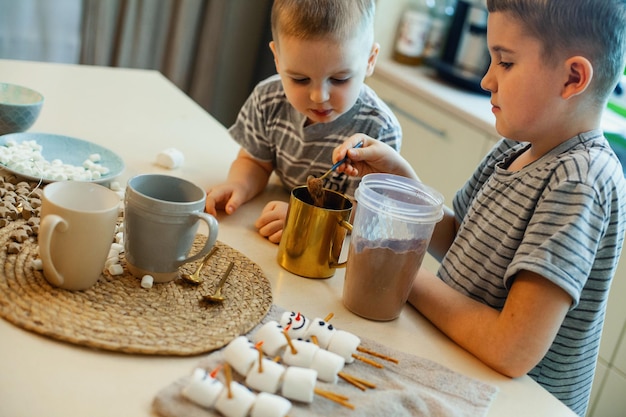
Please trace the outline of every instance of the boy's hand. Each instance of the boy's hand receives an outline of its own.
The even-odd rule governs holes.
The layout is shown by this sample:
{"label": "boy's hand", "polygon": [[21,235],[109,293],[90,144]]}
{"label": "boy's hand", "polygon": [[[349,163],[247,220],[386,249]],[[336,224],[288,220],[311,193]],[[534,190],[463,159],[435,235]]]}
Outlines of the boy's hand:
{"label": "boy's hand", "polygon": [[[397,152],[390,146],[380,141],[363,134],[355,134],[348,139],[333,151],[333,161],[339,161],[347,155],[348,160],[337,168],[337,172],[342,172],[350,176],[363,176],[370,173],[389,173],[416,179],[419,179],[417,175],[409,163]],[[354,148],[355,145],[362,141],[364,145],[360,148]]]}
{"label": "boy's hand", "polygon": [[267,203],[258,219],[256,220],[255,225],[258,229],[261,235],[268,238],[273,243],[279,243],[281,239],[289,203],[281,201],[272,201]]}
{"label": "boy's hand", "polygon": [[234,213],[239,206],[245,202],[242,196],[245,193],[234,183],[223,183],[212,188],[207,191],[205,209],[206,212],[214,216],[217,216],[217,209],[223,210],[228,214]]}

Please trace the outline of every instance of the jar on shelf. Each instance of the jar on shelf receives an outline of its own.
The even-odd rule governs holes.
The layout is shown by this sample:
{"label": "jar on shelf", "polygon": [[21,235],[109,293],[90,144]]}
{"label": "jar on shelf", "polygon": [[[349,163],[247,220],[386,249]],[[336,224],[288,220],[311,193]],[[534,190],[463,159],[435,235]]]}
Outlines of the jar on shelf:
{"label": "jar on shelf", "polygon": [[434,0],[413,0],[408,4],[401,17],[396,37],[393,58],[398,62],[409,65],[420,65],[423,61],[426,44],[432,23],[432,17],[431,10],[434,6]]}
{"label": "jar on shelf", "polygon": [[428,37],[426,42],[424,54],[425,58],[432,58],[436,59],[440,58],[444,47],[456,6],[457,0],[435,0],[435,6],[431,9],[432,15],[432,22]]}

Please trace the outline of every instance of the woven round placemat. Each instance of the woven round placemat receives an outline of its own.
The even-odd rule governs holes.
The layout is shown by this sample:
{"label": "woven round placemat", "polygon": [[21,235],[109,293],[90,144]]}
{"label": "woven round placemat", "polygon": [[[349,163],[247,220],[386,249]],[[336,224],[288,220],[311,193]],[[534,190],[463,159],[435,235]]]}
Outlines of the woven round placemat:
{"label": "woven round placemat", "polygon": [[[68,291],[51,286],[45,279],[42,271],[32,269],[32,260],[38,256],[38,247],[33,237],[22,243],[20,253],[9,254],[6,248],[13,230],[23,224],[23,220],[18,220],[0,229],[0,264],[4,268],[0,275],[0,316],[20,327],[49,337],[79,345],[119,352],[158,355],[196,355],[220,348],[239,335],[246,333],[261,321],[271,307],[272,299],[270,283],[260,268],[238,251],[218,241],[216,245],[218,249],[202,271],[204,282],[196,286],[179,279],[166,283],[156,284],[150,289],[141,288],[140,279],[129,274],[122,255],[123,275],[112,276],[105,271],[95,286],[83,291]],[[221,304],[210,304],[202,300],[203,295],[213,293],[220,276],[227,268],[230,260],[235,264],[221,292],[227,299]],[[181,272],[191,273],[196,268],[197,262],[181,266]],[[198,235],[194,244],[195,251],[204,243],[206,236]]]}

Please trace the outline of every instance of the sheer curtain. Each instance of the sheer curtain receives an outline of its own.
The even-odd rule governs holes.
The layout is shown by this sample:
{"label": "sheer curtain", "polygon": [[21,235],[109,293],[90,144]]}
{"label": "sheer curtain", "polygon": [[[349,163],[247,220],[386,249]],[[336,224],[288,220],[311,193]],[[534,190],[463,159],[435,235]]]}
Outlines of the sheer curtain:
{"label": "sheer curtain", "polygon": [[275,72],[271,55],[267,45],[270,39],[269,16],[272,0],[0,0],[0,58],[24,59],[158,70],[226,126],[233,122],[239,109],[256,82]]}
{"label": "sheer curtain", "polygon": [[34,60],[65,63],[74,63],[78,61],[80,52],[80,36],[82,0],[57,0],[53,1],[41,0],[0,0],[0,58],[26,60]]}

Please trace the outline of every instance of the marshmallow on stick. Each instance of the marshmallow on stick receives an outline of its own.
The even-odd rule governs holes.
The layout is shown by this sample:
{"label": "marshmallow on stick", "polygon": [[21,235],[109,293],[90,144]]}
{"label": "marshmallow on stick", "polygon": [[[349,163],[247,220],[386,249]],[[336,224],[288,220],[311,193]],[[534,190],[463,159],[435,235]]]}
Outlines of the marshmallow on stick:
{"label": "marshmallow on stick", "polygon": [[[256,395],[241,385],[231,381],[231,398],[228,400],[228,392],[223,383],[216,378],[218,368],[209,374],[206,370],[198,368],[194,372],[190,382],[182,390],[181,394],[190,401],[204,408],[217,410],[226,417],[245,416],[249,413],[249,417],[285,417],[291,408],[291,402],[285,398],[269,393],[262,392]],[[219,409],[216,405],[218,398],[221,400]],[[249,402],[253,399],[251,407]]]}
{"label": "marshmallow on stick", "polygon": [[[312,402],[315,393],[347,407],[353,408],[346,398],[340,399],[330,392],[320,390],[315,387],[315,383],[318,377],[318,373],[315,369],[292,366],[287,367],[281,364],[260,357],[259,353],[264,343],[260,342],[254,347],[243,335],[232,340],[224,349],[224,358],[227,362],[225,369],[229,370],[231,365],[234,369],[248,370],[242,376],[246,376],[246,385],[257,390],[268,389],[275,392],[277,379],[282,396],[288,399],[308,403]],[[307,342],[298,341],[314,346],[314,351],[319,352],[319,347]],[[254,358],[249,365],[251,357],[249,353],[254,348]],[[245,364],[238,364],[236,368],[232,362],[240,360]],[[252,381],[255,387],[248,385],[247,381]],[[227,377],[226,392],[229,386]],[[283,367],[282,372],[278,367]],[[287,338],[288,343],[292,341]]]}
{"label": "marshmallow on stick", "polygon": [[261,392],[273,393],[277,392],[280,386],[285,369],[284,366],[274,361],[264,358],[261,348],[262,343],[256,344],[259,354],[257,362],[250,369],[246,376],[245,382],[247,386]]}
{"label": "marshmallow on stick", "polygon": [[316,370],[318,379],[322,381],[336,383],[338,378],[338,374],[343,368],[345,364],[345,360],[342,356],[321,348],[313,343],[300,340],[292,340],[290,344],[285,348],[282,360],[286,365],[310,368]]}
{"label": "marshmallow on stick", "polygon": [[[327,323],[333,316],[331,312],[325,319],[316,318],[311,321],[299,312],[285,312],[282,316],[279,324],[287,329],[288,334],[292,337],[298,337],[305,339],[310,339],[315,338],[320,347],[343,356],[346,364],[352,363],[356,359],[379,368],[383,368],[383,366],[377,362],[363,357],[355,352],[362,352],[397,364],[399,362],[395,359],[370,350],[360,346],[361,341],[359,337],[346,331],[335,329],[332,325]],[[299,330],[292,332],[291,325],[296,325]],[[304,329],[305,337],[300,337]]]}
{"label": "marshmallow on stick", "polygon": [[224,385],[216,378],[215,371],[209,374],[205,369],[197,368],[194,372],[188,385],[185,386],[181,392],[184,397],[197,404],[205,408],[212,408],[223,389]]}

